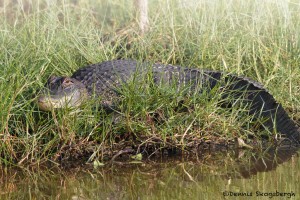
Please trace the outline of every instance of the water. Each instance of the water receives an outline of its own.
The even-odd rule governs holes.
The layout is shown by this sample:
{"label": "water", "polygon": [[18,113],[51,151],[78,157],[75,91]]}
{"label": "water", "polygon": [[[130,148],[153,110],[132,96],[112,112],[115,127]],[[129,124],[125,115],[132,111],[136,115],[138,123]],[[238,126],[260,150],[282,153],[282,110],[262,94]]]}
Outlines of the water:
{"label": "water", "polygon": [[[13,170],[9,169],[2,173],[0,177],[0,199],[69,199],[73,200],[96,199],[215,199],[288,199],[300,199],[300,187],[298,183],[300,179],[300,160],[296,152],[285,150],[254,153],[247,150],[231,151],[208,153],[198,156],[198,158],[163,158],[153,161],[148,161],[141,163],[131,163],[115,164],[96,169],[91,167],[85,168],[78,168],[65,171],[56,169],[40,170]],[[236,197],[233,195],[246,195]],[[271,195],[276,195],[271,198]]]}

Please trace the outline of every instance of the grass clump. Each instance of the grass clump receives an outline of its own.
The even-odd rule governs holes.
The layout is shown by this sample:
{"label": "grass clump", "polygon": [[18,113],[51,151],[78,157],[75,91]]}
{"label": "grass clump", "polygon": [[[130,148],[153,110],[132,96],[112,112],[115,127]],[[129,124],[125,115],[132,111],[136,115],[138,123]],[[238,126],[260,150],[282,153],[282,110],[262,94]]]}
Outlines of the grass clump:
{"label": "grass clump", "polygon": [[243,137],[253,132],[251,118],[245,114],[244,109],[236,108],[229,110],[220,108],[218,94],[211,98],[204,95],[184,95],[171,88],[154,88],[149,85],[144,88],[129,87],[124,89],[118,105],[119,114],[107,113],[101,109],[94,109],[95,105],[86,105],[81,112],[74,114],[67,110],[49,113],[40,112],[35,104],[37,94],[51,74],[70,75],[77,69],[85,65],[118,58],[125,58],[220,70],[248,76],[263,83],[283,106],[294,109],[299,106],[299,79],[299,42],[298,38],[300,27],[299,5],[281,0],[273,2],[238,1],[234,0],[217,2],[197,1],[191,6],[187,1],[151,1],[149,6],[150,16],[150,30],[144,36],[139,36],[131,1],[79,1],[66,0],[61,3],[22,1],[16,4],[5,1],[1,6],[0,41],[0,92],[0,163],[7,165],[37,164],[48,161],[59,162],[70,158],[81,159],[110,158],[120,150],[130,146],[141,152],[153,146],[153,152],[163,147],[184,149],[192,145],[194,141],[212,140],[216,137],[226,140],[235,136]]}

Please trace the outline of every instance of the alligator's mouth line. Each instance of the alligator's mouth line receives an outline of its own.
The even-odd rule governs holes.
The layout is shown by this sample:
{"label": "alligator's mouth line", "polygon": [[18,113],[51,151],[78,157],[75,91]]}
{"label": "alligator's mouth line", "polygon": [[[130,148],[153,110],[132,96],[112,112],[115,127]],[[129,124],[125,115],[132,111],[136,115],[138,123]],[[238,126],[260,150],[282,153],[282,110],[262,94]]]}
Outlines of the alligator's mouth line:
{"label": "alligator's mouth line", "polygon": [[66,97],[63,99],[56,99],[49,96],[48,97],[46,96],[41,96],[38,100],[38,105],[40,109],[40,110],[47,111],[58,108],[66,107],[65,106],[64,102],[68,102],[71,100],[67,97]]}
{"label": "alligator's mouth line", "polygon": [[79,107],[82,103],[82,99],[79,98],[75,99],[76,95],[68,95],[60,97],[51,95],[41,95],[38,99],[37,101],[39,109],[45,111],[50,111],[54,109],[63,108],[75,108]]}

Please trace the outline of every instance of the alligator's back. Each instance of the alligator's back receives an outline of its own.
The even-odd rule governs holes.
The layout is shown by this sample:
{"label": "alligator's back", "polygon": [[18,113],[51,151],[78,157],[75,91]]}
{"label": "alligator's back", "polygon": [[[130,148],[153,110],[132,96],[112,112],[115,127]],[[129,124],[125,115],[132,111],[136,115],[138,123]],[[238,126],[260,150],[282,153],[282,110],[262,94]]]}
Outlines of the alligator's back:
{"label": "alligator's back", "polygon": [[151,73],[155,84],[168,84],[175,83],[179,87],[191,86],[191,88],[201,87],[207,90],[214,87],[219,81],[222,75],[221,72],[212,71],[200,69],[191,69],[178,66],[168,65],[146,62],[137,62],[133,60],[113,60],[111,61],[107,61],[100,63],[87,66],[76,71],[71,78],[75,78],[85,84],[90,94],[102,95],[107,92],[116,90],[120,85],[129,81],[134,77],[137,81],[143,79],[147,74]]}
{"label": "alligator's back", "polygon": [[177,66],[147,63],[138,63],[132,60],[114,60],[112,61],[108,61],[98,64],[88,66],[77,71],[72,76],[72,77],[84,83],[88,89],[89,93],[93,93],[104,96],[114,96],[116,89],[121,84],[126,82],[134,76],[139,76],[142,74],[150,72],[153,76],[153,80],[156,84],[163,83],[174,83],[179,87],[183,87],[187,86],[194,90],[198,89],[199,93],[204,90],[208,92],[217,85],[224,94],[224,98],[235,99],[247,104],[250,105],[250,114],[266,118],[264,124],[270,131],[274,131],[275,128],[277,132],[285,135],[292,140],[300,141],[300,136],[298,126],[289,117],[279,102],[278,104],[273,96],[259,83],[247,78],[216,71],[186,68]]}

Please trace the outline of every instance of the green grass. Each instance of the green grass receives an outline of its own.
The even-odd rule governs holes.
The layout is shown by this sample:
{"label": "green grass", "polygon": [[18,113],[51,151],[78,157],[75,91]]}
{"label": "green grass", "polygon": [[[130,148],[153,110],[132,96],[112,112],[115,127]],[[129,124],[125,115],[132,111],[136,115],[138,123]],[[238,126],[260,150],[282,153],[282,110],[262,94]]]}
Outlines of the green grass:
{"label": "green grass", "polygon": [[228,138],[238,135],[242,137],[255,131],[251,123],[246,122],[252,118],[243,114],[243,109],[235,109],[227,111],[218,107],[218,94],[210,101],[205,95],[188,97],[176,94],[174,89],[143,87],[125,89],[118,106],[122,114],[114,122],[112,114],[107,114],[100,109],[95,111],[91,105],[84,107],[81,112],[75,114],[65,111],[46,113],[39,111],[35,103],[36,95],[51,74],[70,75],[77,69],[85,65],[120,58],[127,58],[202,68],[221,70],[250,77],[263,83],[283,106],[295,110],[299,107],[300,62],[299,55],[300,5],[293,1],[287,2],[283,0],[264,2],[248,0],[242,1],[235,0],[227,1],[198,1],[192,6],[184,6],[176,1],[166,1],[158,0],[150,2],[150,30],[143,37],[139,34],[131,1],[93,0],[74,2],[67,0],[63,3],[49,4],[44,1],[37,2],[27,1],[14,4],[4,1],[0,11],[0,130],[0,163],[7,165],[39,164],[48,161],[59,162],[72,157],[76,151],[79,158],[86,155],[103,159],[111,157],[119,150],[133,144],[137,148],[142,146],[187,148],[194,138],[210,140],[215,137]]}

